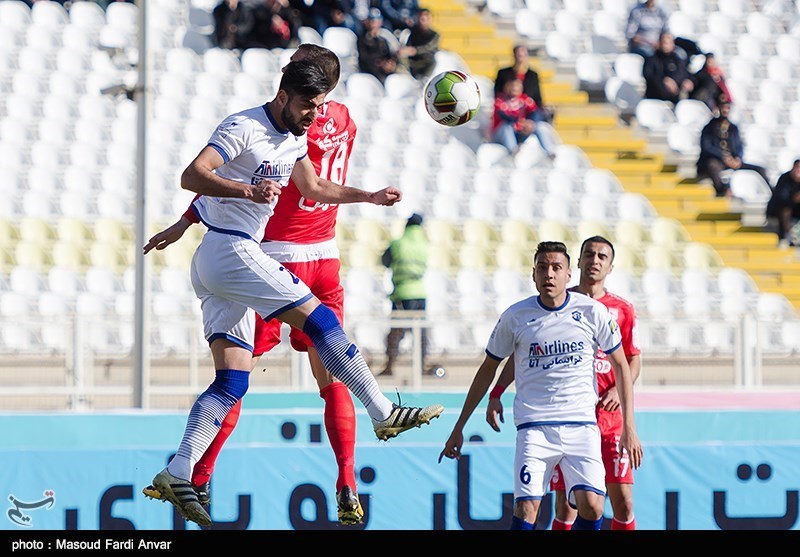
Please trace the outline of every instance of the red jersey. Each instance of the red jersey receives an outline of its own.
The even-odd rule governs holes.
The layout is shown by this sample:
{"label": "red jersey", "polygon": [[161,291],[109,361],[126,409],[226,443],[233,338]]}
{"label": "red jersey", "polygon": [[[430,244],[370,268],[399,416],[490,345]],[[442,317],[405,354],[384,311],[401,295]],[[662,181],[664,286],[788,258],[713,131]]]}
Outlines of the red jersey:
{"label": "red jersey", "polygon": [[[316,202],[303,197],[291,179],[288,186],[282,190],[279,200],[266,226],[264,240],[306,244],[317,243],[334,238],[338,205]],[[321,106],[318,117],[308,130],[308,157],[319,177],[341,185],[345,183],[349,160],[354,144],[357,128],[345,105],[332,100],[326,102]]]}
{"label": "red jersey", "polygon": [[[610,315],[615,319],[620,329],[622,340],[622,344],[626,357],[630,357],[641,353],[638,335],[638,322],[635,310],[632,304],[626,300],[609,292],[597,300],[604,304],[609,310]],[[595,358],[595,369],[597,380],[598,395],[602,395],[610,388],[615,386],[615,377],[613,369],[608,361],[606,354],[598,349]],[[576,290],[576,287],[569,290]]]}
{"label": "red jersey", "polygon": [[[334,238],[338,206],[306,199],[301,195],[294,182],[290,180],[287,187],[283,188],[273,214],[267,223],[263,240],[309,244],[318,243]],[[319,177],[340,184],[345,183],[350,155],[352,151],[357,130],[356,124],[352,119],[346,106],[336,101],[331,100],[325,102],[320,108],[318,117],[307,131],[308,157]],[[184,216],[194,223],[199,222],[190,205]]]}

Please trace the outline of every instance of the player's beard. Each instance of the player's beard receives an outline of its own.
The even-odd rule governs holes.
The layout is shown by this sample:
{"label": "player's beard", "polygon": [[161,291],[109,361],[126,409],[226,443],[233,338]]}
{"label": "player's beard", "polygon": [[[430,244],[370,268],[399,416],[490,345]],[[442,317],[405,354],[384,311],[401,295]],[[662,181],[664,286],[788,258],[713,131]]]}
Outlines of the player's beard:
{"label": "player's beard", "polygon": [[281,117],[288,130],[295,136],[301,136],[305,134],[307,130],[301,123],[304,118],[296,118],[289,109],[288,110],[288,105],[283,107]]}

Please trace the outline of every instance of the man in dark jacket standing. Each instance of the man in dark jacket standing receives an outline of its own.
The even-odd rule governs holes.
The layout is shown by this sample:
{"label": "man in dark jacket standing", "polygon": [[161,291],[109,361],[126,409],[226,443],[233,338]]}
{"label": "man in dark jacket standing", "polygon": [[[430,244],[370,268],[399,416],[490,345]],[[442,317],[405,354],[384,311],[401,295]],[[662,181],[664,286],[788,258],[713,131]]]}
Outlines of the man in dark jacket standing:
{"label": "man in dark jacket standing", "polygon": [[744,148],[738,127],[729,120],[730,104],[728,98],[722,98],[719,103],[719,115],[711,120],[702,130],[700,141],[701,152],[697,164],[697,178],[701,179],[706,177],[711,178],[717,197],[731,196],[731,192],[728,184],[723,182],[721,178],[721,172],[727,169],[737,170],[739,169],[756,170],[769,185],[769,180],[766,170],[762,167],[742,162]]}

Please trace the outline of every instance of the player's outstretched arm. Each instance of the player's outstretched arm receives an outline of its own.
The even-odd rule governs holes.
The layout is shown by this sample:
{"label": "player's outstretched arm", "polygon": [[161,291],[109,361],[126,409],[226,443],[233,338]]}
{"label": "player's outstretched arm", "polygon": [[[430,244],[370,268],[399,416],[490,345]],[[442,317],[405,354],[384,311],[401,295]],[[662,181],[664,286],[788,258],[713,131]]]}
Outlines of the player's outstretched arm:
{"label": "player's outstretched arm", "polygon": [[505,364],[497,381],[490,394],[486,412],[486,421],[495,431],[500,432],[500,423],[504,423],[503,406],[500,396],[514,380],[515,374],[515,367],[514,358],[512,357],[507,359]]}
{"label": "player's outstretched arm", "polygon": [[479,403],[486,394],[494,378],[501,360],[497,360],[487,354],[475,375],[468,391],[461,413],[445,446],[439,457],[439,462],[445,457],[452,459],[459,459],[461,455],[461,447],[463,443],[463,429],[472,414]]}
{"label": "player's outstretched arm", "polygon": [[623,417],[623,429],[620,440],[620,444],[628,453],[631,465],[635,469],[640,467],[643,456],[643,450],[636,431],[634,417],[634,408],[633,387],[630,368],[623,349],[618,349],[607,355],[615,374],[616,384],[620,399],[620,406]]}
{"label": "player's outstretched arm", "polygon": [[402,192],[394,187],[387,187],[374,192],[337,184],[331,181],[318,177],[310,161],[305,157],[295,164],[291,177],[301,194],[308,199],[323,203],[340,204],[346,204],[362,202],[385,206],[391,206],[398,202],[402,199]]}
{"label": "player's outstretched arm", "polygon": [[179,240],[185,232],[193,223],[183,215],[176,223],[152,236],[144,247],[143,252],[145,255],[153,249],[162,250]]}

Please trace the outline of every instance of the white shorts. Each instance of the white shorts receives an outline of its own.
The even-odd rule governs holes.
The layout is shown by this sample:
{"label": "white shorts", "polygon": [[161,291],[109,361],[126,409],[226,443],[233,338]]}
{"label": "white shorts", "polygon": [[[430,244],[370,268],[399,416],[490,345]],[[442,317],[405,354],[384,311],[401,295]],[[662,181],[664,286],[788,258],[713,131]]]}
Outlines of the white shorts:
{"label": "white shorts", "polygon": [[285,311],[302,304],[313,297],[309,287],[279,263],[264,253],[258,242],[238,236],[208,231],[204,236],[193,257],[191,267],[191,279],[196,294],[200,300],[204,325],[204,336],[210,342],[218,338],[226,338],[248,349],[253,350],[255,319],[255,312],[268,320]]}
{"label": "white shorts", "polygon": [[515,486],[514,490],[515,500],[540,499],[549,491],[549,483],[555,467],[559,464],[564,481],[569,504],[575,508],[574,490],[578,489],[594,491],[605,496],[605,470],[602,460],[599,428],[594,424],[565,424],[563,425],[542,425],[524,428],[517,431],[516,450],[514,466]]}

